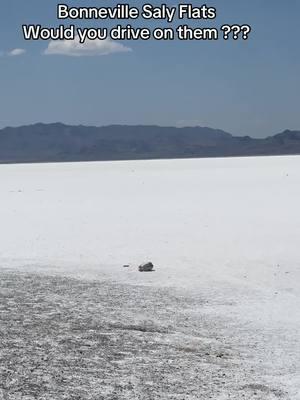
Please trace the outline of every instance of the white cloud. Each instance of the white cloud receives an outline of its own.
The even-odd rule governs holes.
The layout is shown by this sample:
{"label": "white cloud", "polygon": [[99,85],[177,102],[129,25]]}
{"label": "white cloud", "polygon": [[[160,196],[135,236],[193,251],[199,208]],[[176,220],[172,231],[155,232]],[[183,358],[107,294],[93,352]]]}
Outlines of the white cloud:
{"label": "white cloud", "polygon": [[101,56],[121,52],[128,52],[132,50],[125,46],[110,39],[100,40],[87,40],[82,44],[80,43],[78,35],[74,40],[51,41],[48,46],[44,53],[46,55],[54,55],[77,56]]}
{"label": "white cloud", "polygon": [[18,56],[22,55],[26,53],[26,50],[25,49],[17,48],[15,49],[14,49],[10,51],[7,53],[9,57],[10,56]]}

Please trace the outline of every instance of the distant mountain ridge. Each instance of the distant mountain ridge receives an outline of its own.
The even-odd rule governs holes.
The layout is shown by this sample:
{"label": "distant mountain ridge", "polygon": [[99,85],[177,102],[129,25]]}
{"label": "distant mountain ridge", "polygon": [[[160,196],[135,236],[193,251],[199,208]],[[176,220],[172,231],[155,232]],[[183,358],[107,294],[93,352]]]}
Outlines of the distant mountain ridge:
{"label": "distant mountain ridge", "polygon": [[5,128],[0,131],[0,163],[52,162],[83,161],[123,160],[138,159],[157,159],[215,157],[300,154],[300,131],[291,131],[287,130],[279,134],[262,139],[256,139],[248,136],[242,137],[236,137],[224,131],[210,128],[196,127],[177,128],[173,127],[113,125],[100,127],[86,126],[71,126],[60,123],[46,124],[38,123],[38,124],[13,128]]}

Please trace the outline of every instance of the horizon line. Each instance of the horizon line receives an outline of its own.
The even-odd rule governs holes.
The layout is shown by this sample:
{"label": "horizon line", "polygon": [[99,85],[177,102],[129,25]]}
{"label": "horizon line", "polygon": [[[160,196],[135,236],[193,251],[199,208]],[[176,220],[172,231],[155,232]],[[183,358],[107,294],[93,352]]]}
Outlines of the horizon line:
{"label": "horizon line", "polygon": [[59,121],[54,122],[38,122],[19,125],[13,126],[5,126],[0,128],[0,132],[6,129],[16,129],[40,125],[48,126],[55,125],[62,125],[62,126],[78,128],[78,127],[91,128],[96,128],[121,127],[143,127],[147,128],[152,127],[166,129],[179,129],[177,130],[186,129],[208,129],[214,131],[220,131],[230,135],[233,137],[247,138],[246,137],[256,140],[260,140],[275,136],[282,133],[293,132],[299,132],[300,130],[292,129],[286,129],[280,132],[262,137],[255,137],[248,135],[236,135],[224,130],[224,129],[198,125],[186,126],[167,125],[147,124],[128,124],[114,123],[102,125],[76,124],[69,124]]}

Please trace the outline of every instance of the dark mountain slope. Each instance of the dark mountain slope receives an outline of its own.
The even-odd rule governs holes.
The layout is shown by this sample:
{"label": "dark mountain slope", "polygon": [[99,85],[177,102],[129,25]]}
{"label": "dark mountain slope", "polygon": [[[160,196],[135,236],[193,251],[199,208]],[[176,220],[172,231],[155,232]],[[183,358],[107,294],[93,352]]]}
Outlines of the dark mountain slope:
{"label": "dark mountain slope", "polygon": [[0,130],[0,162],[4,163],[13,162],[37,162],[105,160],[142,159],[177,158],[237,156],[264,155],[293,154],[300,154],[300,131],[286,131],[280,134],[264,139],[255,139],[248,137],[234,137],[225,131],[199,127],[191,128],[183,128],[148,126],[131,126],[113,125],[104,127],[70,126],[57,123],[55,124],[37,124],[30,126],[24,126],[16,128],[7,128]]}

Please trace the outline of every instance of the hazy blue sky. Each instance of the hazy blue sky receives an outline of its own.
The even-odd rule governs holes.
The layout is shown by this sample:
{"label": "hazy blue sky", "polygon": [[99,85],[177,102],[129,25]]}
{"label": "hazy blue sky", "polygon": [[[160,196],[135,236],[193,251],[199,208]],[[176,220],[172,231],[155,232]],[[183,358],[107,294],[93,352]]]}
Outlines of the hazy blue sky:
{"label": "hazy blue sky", "polygon": [[[234,134],[247,134],[258,137],[277,133],[285,129],[300,129],[300,45],[300,0],[290,0],[285,3],[278,0],[213,0],[205,4],[218,8],[218,17],[212,24],[218,26],[224,23],[247,23],[253,26],[249,41],[183,42],[131,41],[123,44],[130,47],[132,51],[92,57],[73,57],[41,54],[49,46],[47,42],[27,42],[23,39],[21,24],[40,23],[46,26],[60,24],[56,19],[57,0],[0,0],[0,127],[41,122],[63,122],[73,124],[89,124],[94,125],[125,124],[198,125],[224,129]],[[112,6],[118,2],[94,0],[68,1],[73,6]],[[27,53],[12,56],[8,53],[15,49],[24,49]],[[93,26],[106,26],[102,21],[94,21]],[[135,1],[130,5],[142,5],[141,1]],[[174,5],[177,0],[170,0],[167,4]],[[210,25],[199,21],[198,26]],[[193,5],[202,5],[201,1]]]}

